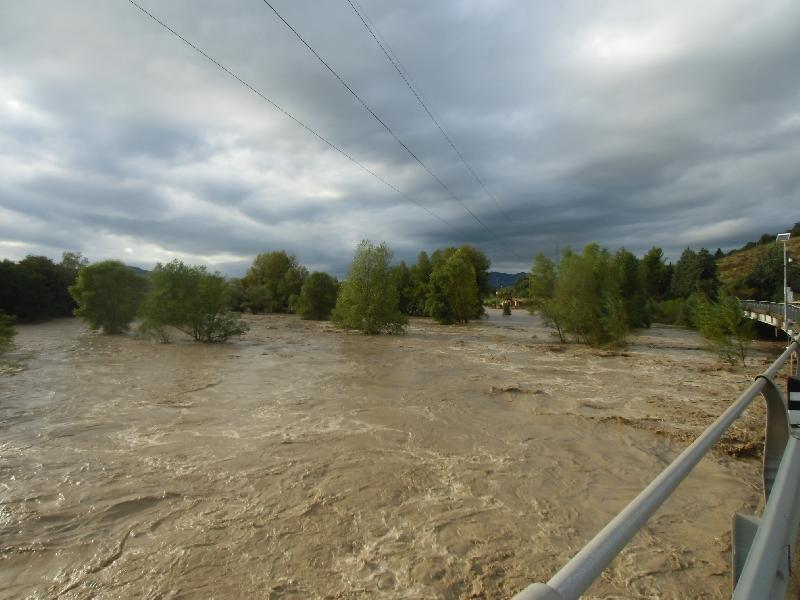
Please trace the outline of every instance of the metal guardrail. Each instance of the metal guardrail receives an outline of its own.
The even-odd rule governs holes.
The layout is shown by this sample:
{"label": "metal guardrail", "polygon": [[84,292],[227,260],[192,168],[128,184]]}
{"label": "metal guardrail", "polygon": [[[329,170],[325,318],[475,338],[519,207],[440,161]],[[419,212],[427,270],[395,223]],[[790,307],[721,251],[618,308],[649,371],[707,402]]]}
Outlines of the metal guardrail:
{"label": "metal guardrail", "polygon": [[763,477],[766,506],[761,519],[735,514],[733,528],[733,558],[734,600],[783,598],[788,581],[790,560],[794,550],[800,513],[798,498],[800,477],[800,428],[790,427],[790,421],[800,421],[800,410],[789,412],[787,403],[774,380],[780,369],[800,348],[799,335],[768,369],[758,377],[720,417],[716,420],[604,528],[546,583],[534,583],[515,596],[513,600],[576,600],[583,594],[724,433],[758,395],[763,395],[767,405]]}
{"label": "metal guardrail", "polygon": [[[778,319],[779,327],[784,318],[784,303],[767,302],[752,300],[742,300],[740,302],[744,310],[768,315]],[[796,324],[800,324],[800,306],[790,303],[787,307],[787,320]]]}

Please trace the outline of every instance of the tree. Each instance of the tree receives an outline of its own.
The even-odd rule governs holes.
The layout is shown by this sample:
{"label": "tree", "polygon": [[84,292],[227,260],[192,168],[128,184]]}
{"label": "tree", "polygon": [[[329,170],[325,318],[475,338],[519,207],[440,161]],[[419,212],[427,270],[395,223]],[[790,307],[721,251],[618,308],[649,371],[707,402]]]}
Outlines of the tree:
{"label": "tree", "polygon": [[697,303],[694,309],[694,323],[706,343],[707,347],[728,363],[734,364],[738,359],[744,367],[749,346],[754,336],[753,326],[751,320],[743,316],[741,305],[736,298],[725,293],[720,293],[718,302],[713,302],[703,295],[698,295]]}
{"label": "tree", "polygon": [[77,304],[74,314],[85,320],[93,330],[102,329],[105,334],[119,334],[127,331],[137,312],[146,284],[145,280],[119,261],[109,260],[82,267],[78,273],[76,283],[69,288],[69,292]]}
{"label": "tree", "polygon": [[338,327],[359,330],[366,334],[389,333],[401,333],[408,318],[400,313],[398,306],[398,292],[395,279],[390,266],[391,252],[385,242],[377,246],[364,239],[357,248],[346,279],[342,285],[336,305],[332,313],[332,320]]}
{"label": "tree", "polygon": [[653,247],[641,258],[640,266],[645,294],[648,298],[658,301],[665,299],[669,293],[670,285],[670,270],[663,257],[663,252],[661,248]]}
{"label": "tree", "polygon": [[[783,302],[783,245],[773,243],[770,248],[759,262],[755,269],[745,280],[745,285],[752,289],[757,299]],[[793,262],[787,264],[787,285],[794,290],[800,289],[800,266]]]}
{"label": "tree", "polygon": [[229,291],[229,307],[232,311],[239,312],[243,312],[245,308],[246,298],[246,290],[241,279],[236,277],[227,279]]}
{"label": "tree", "polygon": [[157,334],[162,340],[166,341],[165,327],[170,326],[190,335],[197,341],[210,342],[221,342],[235,335],[240,335],[248,330],[247,324],[228,311],[230,289],[222,275],[208,273],[204,266],[188,266],[176,259],[165,265],[158,263],[150,275],[152,287],[142,303],[143,330]]}
{"label": "tree", "polygon": [[713,256],[707,249],[703,248],[697,253],[688,247],[683,252],[674,269],[671,285],[671,292],[674,297],[687,298],[695,292],[700,292],[710,298],[716,298],[719,287],[719,280],[717,274],[716,263]]}
{"label": "tree", "polygon": [[[477,315],[469,318],[477,318],[484,314],[482,298],[493,293],[493,289],[489,283],[489,269],[491,262],[483,252],[469,245],[465,245],[458,248],[452,247],[436,250],[431,257],[430,261],[431,267],[431,276],[436,269],[442,267],[456,252],[473,267],[478,293],[473,314]],[[429,314],[431,305],[428,297],[426,304]]]}
{"label": "tree", "polygon": [[429,287],[429,282],[432,269],[431,263],[427,253],[423,251],[418,255],[417,263],[409,269],[410,286],[406,293],[407,296],[406,303],[408,314],[414,316],[427,316],[427,299]]}
{"label": "tree", "polygon": [[0,313],[0,354],[8,350],[11,346],[13,338],[16,336],[16,331],[13,325],[15,319],[13,316]]}
{"label": "tree", "polygon": [[541,309],[544,304],[553,297],[557,278],[556,264],[542,253],[538,253],[534,258],[530,276],[530,306],[531,312]]}
{"label": "tree", "polygon": [[543,254],[539,253],[534,258],[530,279],[530,300],[529,311],[538,313],[545,323],[555,328],[562,343],[566,341],[561,320],[562,314],[554,300],[554,296],[558,275],[555,263]]}
{"label": "tree", "polygon": [[582,254],[566,253],[559,266],[559,271],[554,292],[552,306],[563,329],[579,341],[594,346],[609,346],[623,343],[627,329],[627,320],[620,290],[621,275],[618,266],[606,250],[602,250],[597,244],[588,244]]}
{"label": "tree", "polygon": [[277,251],[258,255],[242,281],[246,297],[244,305],[253,312],[273,312],[284,313],[290,311],[294,302],[300,293],[304,279],[308,274],[307,270],[299,264],[296,257],[288,254],[284,251]]}
{"label": "tree", "polygon": [[336,304],[339,287],[338,281],[326,273],[320,272],[313,272],[304,281],[296,306],[296,311],[303,319],[322,320],[327,320]]}
{"label": "tree", "polygon": [[414,299],[414,295],[413,282],[411,278],[411,271],[403,260],[401,263],[393,268],[393,273],[398,291],[398,307],[401,313],[410,316]]}
{"label": "tree", "polygon": [[651,326],[651,315],[649,299],[645,291],[645,286],[643,272],[640,266],[640,260],[632,253],[622,248],[615,254],[615,260],[620,276],[620,287],[621,299],[624,305],[628,329],[647,327]]}
{"label": "tree", "polygon": [[434,268],[430,277],[430,286],[428,300],[428,313],[440,323],[465,323],[471,319],[479,318],[484,313],[478,292],[478,288],[475,272],[467,252],[462,248],[450,256],[444,263],[438,263]]}

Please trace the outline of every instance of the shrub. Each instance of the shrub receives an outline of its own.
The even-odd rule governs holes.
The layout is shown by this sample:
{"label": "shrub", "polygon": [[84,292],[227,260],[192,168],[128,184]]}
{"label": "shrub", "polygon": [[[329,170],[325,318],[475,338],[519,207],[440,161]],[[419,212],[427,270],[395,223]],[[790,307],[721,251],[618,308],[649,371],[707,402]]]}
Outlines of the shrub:
{"label": "shrub", "polygon": [[105,334],[120,334],[127,330],[136,315],[146,284],[145,280],[120,261],[109,260],[82,267],[78,273],[76,283],[68,288],[78,307],[74,311],[75,315],[85,320],[93,330],[102,329]]}
{"label": "shrub", "polygon": [[704,297],[698,299],[694,312],[694,322],[705,342],[707,347],[728,363],[735,364],[738,359],[744,367],[749,346],[754,336],[752,321],[744,316],[740,303],[736,298],[725,293],[720,293],[718,302],[712,302]]}

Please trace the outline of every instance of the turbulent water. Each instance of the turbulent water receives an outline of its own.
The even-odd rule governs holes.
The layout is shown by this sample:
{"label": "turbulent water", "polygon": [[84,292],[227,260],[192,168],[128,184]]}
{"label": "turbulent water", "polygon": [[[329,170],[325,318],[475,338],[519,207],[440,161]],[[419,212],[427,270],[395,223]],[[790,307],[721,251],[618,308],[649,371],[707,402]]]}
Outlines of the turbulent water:
{"label": "turbulent water", "polygon": [[[510,596],[535,580],[546,580],[724,409],[777,351],[764,344],[746,371],[720,370],[693,333],[659,326],[635,338],[626,352],[600,352],[572,345],[558,345],[535,319],[517,314],[508,320],[493,314],[491,320],[450,328],[416,319],[405,336],[361,336],[287,316],[250,317],[251,331],[240,341],[211,346],[180,340],[165,346],[131,336],[111,337],[90,333],[77,319],[20,327],[16,350],[0,365],[0,598],[245,598],[490,598]],[[730,519],[732,511],[755,512],[760,498],[760,464],[749,454],[757,445],[761,415],[754,408],[713,455],[705,459],[592,588],[589,597],[721,598],[729,594]]]}

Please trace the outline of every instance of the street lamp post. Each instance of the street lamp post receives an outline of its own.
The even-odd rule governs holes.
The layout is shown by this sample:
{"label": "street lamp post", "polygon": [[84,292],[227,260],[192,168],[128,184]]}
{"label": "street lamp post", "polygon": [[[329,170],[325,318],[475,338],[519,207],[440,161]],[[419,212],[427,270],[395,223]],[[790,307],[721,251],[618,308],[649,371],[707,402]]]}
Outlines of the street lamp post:
{"label": "street lamp post", "polygon": [[787,244],[790,238],[790,232],[782,233],[777,235],[776,240],[783,243],[783,286],[784,308],[784,327],[790,342],[791,340],[791,335],[789,334],[788,317],[788,303],[787,296],[788,298],[787,285]]}

